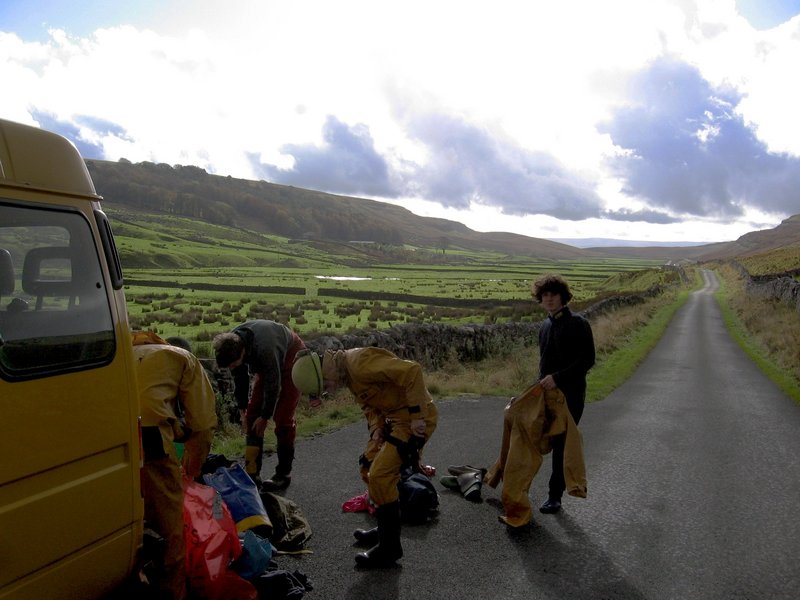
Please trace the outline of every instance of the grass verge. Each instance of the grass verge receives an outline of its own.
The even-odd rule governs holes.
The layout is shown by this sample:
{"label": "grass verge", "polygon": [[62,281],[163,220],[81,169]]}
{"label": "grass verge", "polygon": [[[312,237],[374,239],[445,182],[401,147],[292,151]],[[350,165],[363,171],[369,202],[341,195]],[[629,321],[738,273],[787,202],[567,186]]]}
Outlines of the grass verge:
{"label": "grass verge", "polygon": [[[297,435],[300,439],[309,438],[335,430],[349,424],[359,421],[363,418],[361,411],[349,395],[340,392],[325,401],[320,407],[314,408],[310,407],[307,398],[303,397],[296,411]],[[216,434],[212,446],[212,452],[230,458],[244,456],[244,436],[240,424],[228,423],[222,423]],[[265,436],[265,451],[269,454],[275,451],[276,445],[276,438],[271,424]]]}
{"label": "grass verge", "polygon": [[717,270],[722,284],[715,295],[725,324],[731,336],[762,372],[800,406],[800,350],[796,344],[800,336],[800,316],[794,308],[778,302],[754,298],[748,294],[738,275],[726,266]]}

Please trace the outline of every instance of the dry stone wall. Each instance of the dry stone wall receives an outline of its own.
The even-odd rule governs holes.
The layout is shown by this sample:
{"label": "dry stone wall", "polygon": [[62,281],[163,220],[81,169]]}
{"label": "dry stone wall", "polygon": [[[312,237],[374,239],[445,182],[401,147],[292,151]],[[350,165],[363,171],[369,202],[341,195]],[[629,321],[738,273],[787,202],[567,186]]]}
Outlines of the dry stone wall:
{"label": "dry stone wall", "polygon": [[[456,359],[462,362],[480,361],[498,353],[504,349],[537,345],[541,322],[515,322],[496,324],[475,324],[456,326],[437,324],[400,324],[383,331],[367,330],[353,332],[339,336],[324,336],[305,341],[308,347],[320,354],[329,349],[347,349],[361,347],[382,347],[405,359],[417,361],[427,369],[434,370],[444,365],[448,360]],[[663,292],[663,287],[657,286],[641,294],[633,294],[608,298],[592,305],[580,313],[590,320],[621,307],[639,304]]]}
{"label": "dry stone wall", "polygon": [[[402,358],[419,362],[426,370],[435,370],[454,359],[463,362],[473,362],[483,360],[506,349],[537,345],[541,322],[516,321],[497,324],[473,324],[457,326],[433,323],[419,324],[410,323],[395,325],[385,330],[359,330],[336,336],[326,335],[305,339],[306,347],[321,354],[330,349],[348,349],[360,347],[379,347],[387,349]],[[664,286],[656,286],[643,293],[611,297],[595,303],[579,313],[591,321],[601,315],[625,306],[640,304],[664,291]],[[217,388],[223,392],[233,388],[227,369],[219,370],[213,359],[204,359],[203,362]]]}
{"label": "dry stone wall", "polygon": [[360,347],[379,347],[387,349],[404,359],[417,361],[428,369],[437,369],[453,358],[465,362],[480,361],[505,348],[533,345],[537,343],[540,323],[524,322],[510,322],[501,324],[476,324],[457,326],[438,324],[400,324],[383,331],[367,330],[353,332],[339,336],[322,336],[305,342],[308,347],[320,354],[329,349],[348,349]]}
{"label": "dry stone wall", "polygon": [[[485,359],[506,349],[538,345],[538,334],[542,321],[532,322],[524,321],[498,324],[473,324],[456,326],[440,324],[398,324],[386,330],[360,330],[337,336],[322,336],[304,340],[308,348],[320,354],[329,349],[348,349],[360,347],[381,347],[389,350],[402,358],[419,362],[427,370],[435,370],[454,359],[463,362],[473,362]],[[232,398],[233,382],[228,370],[218,368],[214,359],[201,359],[222,404],[220,411],[226,413],[231,422],[238,422],[238,414]],[[608,298],[596,303],[579,313],[591,320],[621,307],[639,304],[663,291],[660,285],[642,294],[634,294]]]}
{"label": "dry stone wall", "polygon": [[750,294],[758,297],[776,300],[787,304],[794,307],[798,311],[800,311],[800,284],[791,277],[780,277],[767,280],[748,279],[747,289]]}
{"label": "dry stone wall", "polygon": [[793,271],[784,275],[776,276],[751,276],[741,263],[733,261],[733,265],[745,280],[745,286],[748,293],[754,296],[761,298],[780,301],[789,305],[800,311],[800,284],[794,279],[793,275],[797,275],[797,271]]}

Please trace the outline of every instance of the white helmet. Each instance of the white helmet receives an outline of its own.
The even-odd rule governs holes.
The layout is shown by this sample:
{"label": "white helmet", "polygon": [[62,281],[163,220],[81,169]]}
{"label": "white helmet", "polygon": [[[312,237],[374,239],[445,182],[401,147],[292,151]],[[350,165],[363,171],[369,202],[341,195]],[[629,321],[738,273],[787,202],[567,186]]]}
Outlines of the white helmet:
{"label": "white helmet", "polygon": [[295,386],[301,393],[311,396],[321,396],[324,390],[321,364],[321,360],[318,354],[307,349],[298,352],[292,368],[292,379]]}

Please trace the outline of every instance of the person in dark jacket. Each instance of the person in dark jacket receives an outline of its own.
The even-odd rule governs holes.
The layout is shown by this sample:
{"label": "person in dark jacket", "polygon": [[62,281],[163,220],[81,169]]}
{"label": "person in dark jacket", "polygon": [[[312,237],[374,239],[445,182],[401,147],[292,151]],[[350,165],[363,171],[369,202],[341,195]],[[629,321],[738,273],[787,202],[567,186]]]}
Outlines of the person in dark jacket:
{"label": "person in dark jacket", "polygon": [[[218,367],[230,369],[234,379],[234,393],[241,416],[246,439],[245,456],[245,470],[264,491],[282,490],[289,486],[295,451],[296,425],[295,412],[301,394],[292,381],[291,372],[296,354],[306,346],[300,337],[287,326],[277,322],[262,319],[248,321],[236,327],[230,332],[217,335],[212,342]],[[278,459],[273,476],[261,484],[264,436],[270,418],[274,420]]]}
{"label": "person in dark jacket", "polygon": [[[547,274],[535,281],[532,287],[532,295],[548,313],[548,318],[543,322],[539,332],[540,359],[539,364],[539,383],[547,390],[558,388],[565,396],[568,408],[577,426],[584,410],[586,388],[586,375],[595,362],[595,350],[591,326],[585,318],[572,312],[567,305],[572,298],[568,283],[561,275]],[[557,513],[561,507],[561,499],[566,486],[564,476],[564,435],[552,438],[552,472],[549,482],[548,500],[540,507],[540,512],[547,514]]]}

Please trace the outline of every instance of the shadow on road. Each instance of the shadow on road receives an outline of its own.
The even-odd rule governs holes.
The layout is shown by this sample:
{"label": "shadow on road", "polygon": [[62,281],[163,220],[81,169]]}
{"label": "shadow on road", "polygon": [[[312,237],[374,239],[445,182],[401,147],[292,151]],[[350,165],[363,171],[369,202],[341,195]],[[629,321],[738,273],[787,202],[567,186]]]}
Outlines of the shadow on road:
{"label": "shadow on road", "polygon": [[382,569],[380,578],[376,579],[374,572],[366,570],[360,570],[356,569],[356,575],[357,581],[347,590],[345,598],[349,600],[363,600],[369,598],[380,598],[384,600],[395,600],[400,598],[400,585],[402,570],[402,566],[399,565],[395,567],[387,569]]}
{"label": "shadow on road", "polygon": [[518,552],[519,562],[523,569],[532,590],[540,590],[558,597],[603,599],[608,598],[643,599],[648,597],[629,581],[625,573],[621,572],[603,548],[593,542],[590,538],[570,515],[562,511],[556,515],[542,517],[540,521],[547,519],[543,525],[537,522],[519,529],[508,529],[507,534]]}

